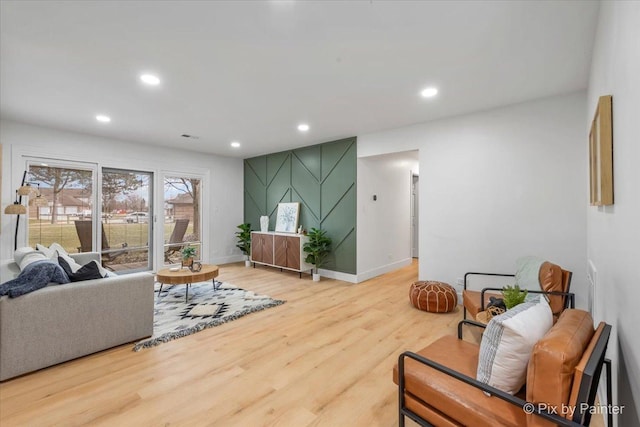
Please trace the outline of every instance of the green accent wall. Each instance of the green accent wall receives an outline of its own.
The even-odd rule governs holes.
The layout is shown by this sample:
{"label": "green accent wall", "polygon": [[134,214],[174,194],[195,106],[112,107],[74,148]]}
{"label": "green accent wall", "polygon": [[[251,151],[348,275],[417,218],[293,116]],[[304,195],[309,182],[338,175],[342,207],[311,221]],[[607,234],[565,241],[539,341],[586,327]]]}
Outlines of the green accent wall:
{"label": "green accent wall", "polygon": [[356,275],[356,137],[340,140],[283,152],[245,159],[244,164],[244,221],[251,224],[252,230],[260,230],[259,216],[266,215],[270,217],[269,230],[274,230],[278,203],[283,202],[301,202],[299,224],[308,230],[314,227],[324,229],[332,240],[332,253],[323,268]]}

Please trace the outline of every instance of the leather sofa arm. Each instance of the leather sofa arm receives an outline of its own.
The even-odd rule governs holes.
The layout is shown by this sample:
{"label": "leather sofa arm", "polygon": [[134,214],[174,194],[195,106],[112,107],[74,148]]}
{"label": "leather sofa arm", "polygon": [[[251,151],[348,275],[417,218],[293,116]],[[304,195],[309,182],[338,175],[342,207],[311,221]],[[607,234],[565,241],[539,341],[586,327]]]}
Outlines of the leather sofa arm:
{"label": "leather sofa arm", "polygon": [[458,372],[413,352],[407,351],[401,354],[398,359],[398,370],[399,402],[401,410],[415,420],[417,415],[405,408],[404,401],[404,391],[405,387],[404,370],[404,366],[405,358],[409,358],[443,373],[465,383],[521,408],[525,412],[525,404],[527,412],[543,418],[561,426],[572,427],[583,427],[582,425],[550,412],[540,409],[539,405],[521,399]]}
{"label": "leather sofa arm", "polygon": [[464,276],[464,280],[463,284],[465,291],[467,288],[467,280],[468,276],[476,275],[487,276],[511,277],[515,277],[515,274],[492,273],[473,272],[466,272]]}

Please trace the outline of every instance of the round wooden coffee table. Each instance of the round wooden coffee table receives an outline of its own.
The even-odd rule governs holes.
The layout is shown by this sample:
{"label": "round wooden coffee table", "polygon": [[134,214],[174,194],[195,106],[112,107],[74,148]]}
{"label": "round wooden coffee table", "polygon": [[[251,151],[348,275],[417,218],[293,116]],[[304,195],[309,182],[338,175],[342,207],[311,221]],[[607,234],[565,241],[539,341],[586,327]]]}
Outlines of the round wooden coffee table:
{"label": "round wooden coffee table", "polygon": [[219,270],[218,265],[212,265],[202,264],[201,270],[197,272],[193,272],[187,268],[183,268],[176,271],[172,271],[168,268],[159,270],[156,274],[156,281],[161,284],[158,294],[159,297],[164,284],[174,285],[179,284],[185,284],[186,286],[185,303],[188,299],[188,290],[191,284],[204,281],[212,280],[214,290],[217,290],[215,278],[218,276]]}

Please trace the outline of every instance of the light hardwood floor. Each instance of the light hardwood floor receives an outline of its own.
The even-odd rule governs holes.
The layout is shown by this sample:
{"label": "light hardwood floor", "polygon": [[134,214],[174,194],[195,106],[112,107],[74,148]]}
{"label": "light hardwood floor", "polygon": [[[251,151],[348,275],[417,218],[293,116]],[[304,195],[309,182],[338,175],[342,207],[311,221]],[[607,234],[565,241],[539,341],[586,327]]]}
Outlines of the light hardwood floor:
{"label": "light hardwood floor", "polygon": [[286,304],[247,316],[236,321],[149,349],[133,353],[131,345],[125,345],[53,367],[0,384],[0,424],[4,427],[62,425],[148,426],[173,425],[200,426],[397,426],[397,397],[391,374],[398,355],[405,349],[418,350],[444,334],[454,334],[457,323],[461,318],[461,308],[450,314],[432,314],[413,309],[408,300],[409,285],[418,277],[415,264],[357,285],[326,279],[316,284],[308,277],[264,267],[255,269],[236,264],[221,266],[219,279],[249,290],[287,300]]}
{"label": "light hardwood floor", "polygon": [[[0,383],[0,426],[62,426],[85,425],[123,426],[339,426],[397,426],[397,390],[391,379],[392,368],[399,354],[406,349],[418,350],[444,334],[455,334],[462,310],[447,314],[432,314],[413,309],[408,300],[409,285],[418,278],[416,262],[410,266],[357,285],[326,279],[316,284],[306,277],[269,268],[245,268],[243,263],[221,266],[220,280],[280,299],[286,299],[287,303],[190,336],[138,352],[132,352],[132,343]],[[592,426],[604,426],[603,417],[594,417]],[[470,334],[465,339],[478,340],[478,335]],[[407,419],[407,426],[417,425]]]}

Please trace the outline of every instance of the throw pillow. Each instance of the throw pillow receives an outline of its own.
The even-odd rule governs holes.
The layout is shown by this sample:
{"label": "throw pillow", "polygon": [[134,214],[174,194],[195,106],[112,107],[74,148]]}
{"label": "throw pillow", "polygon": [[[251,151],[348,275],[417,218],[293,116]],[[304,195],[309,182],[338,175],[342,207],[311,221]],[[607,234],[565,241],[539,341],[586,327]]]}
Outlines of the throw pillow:
{"label": "throw pillow", "polygon": [[40,244],[36,244],[36,250],[42,253],[48,258],[53,260],[57,259],[56,258],[55,250],[49,248],[45,246]]}
{"label": "throw pillow", "polygon": [[49,246],[49,249],[52,251],[57,251],[59,255],[64,255],[68,256],[69,255],[65,248],[61,245],[55,242]]}
{"label": "throw pillow", "polygon": [[46,257],[41,253],[30,247],[22,247],[15,250],[14,255],[14,260],[21,272],[27,266],[32,263],[36,261],[46,259]]}
{"label": "throw pillow", "polygon": [[58,262],[68,276],[72,283],[73,282],[102,278],[105,277],[101,274],[97,261],[92,261],[76,270],[77,271],[73,271],[71,267],[63,257],[59,257]]}
{"label": "throw pillow", "polygon": [[517,393],[525,383],[527,366],[534,346],[547,332],[553,324],[553,319],[550,307],[544,297],[539,297],[537,302],[523,303],[501,315],[493,317],[487,326],[481,341],[477,373],[477,380],[511,394]]}

